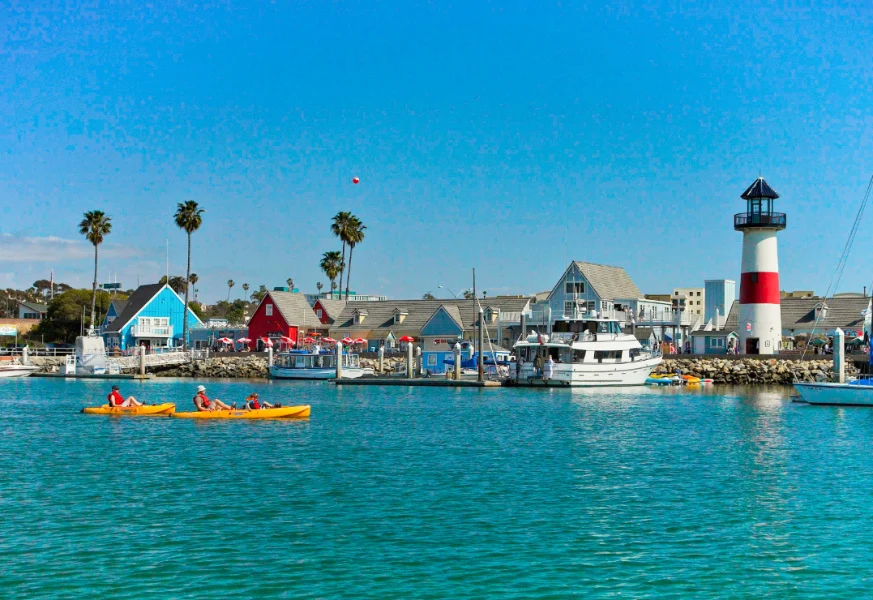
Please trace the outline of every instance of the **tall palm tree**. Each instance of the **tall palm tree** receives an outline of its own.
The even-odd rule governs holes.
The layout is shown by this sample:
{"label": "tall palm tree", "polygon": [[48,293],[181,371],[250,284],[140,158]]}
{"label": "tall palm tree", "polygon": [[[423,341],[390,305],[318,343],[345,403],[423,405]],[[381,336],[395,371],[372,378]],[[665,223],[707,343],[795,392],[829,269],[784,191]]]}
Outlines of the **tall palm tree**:
{"label": "tall palm tree", "polygon": [[244,296],[243,296],[246,301],[248,301],[248,295],[247,293],[250,287],[248,283],[243,283],[242,288],[244,292]]}
{"label": "tall palm tree", "polygon": [[339,271],[340,289],[341,291],[344,270],[346,265],[345,256],[348,234],[351,225],[354,218],[352,213],[340,211],[333,218],[330,231],[342,241],[342,255]]}
{"label": "tall palm tree", "polygon": [[195,287],[199,280],[199,276],[195,273],[191,273],[188,279],[188,283],[194,288],[194,302],[197,302],[197,294],[198,290]]}
{"label": "tall palm tree", "polygon": [[185,284],[185,309],[183,319],[183,350],[187,350],[188,336],[188,310],[190,285],[188,285],[191,275],[191,249],[192,235],[202,224],[202,215],[205,211],[201,209],[196,201],[190,200],[178,204],[174,219],[177,226],[185,231],[187,235],[187,266]]}
{"label": "tall palm tree", "polygon": [[316,285],[319,294],[319,296],[323,287],[323,285],[319,280]]}
{"label": "tall palm tree", "polygon": [[112,225],[110,217],[98,210],[84,212],[83,219],[79,225],[79,231],[94,247],[94,277],[92,289],[92,294],[90,318],[90,326],[93,330],[95,323],[95,313],[98,277],[98,247],[104,240],[105,236],[111,232]]}
{"label": "tall palm tree", "polygon": [[289,288],[289,292],[291,290],[293,290],[294,285],[293,278],[291,278],[289,277],[286,281],[287,287]]}
{"label": "tall palm tree", "polygon": [[227,283],[228,287],[228,291],[227,300],[229,302],[230,295],[232,287],[234,287],[235,283],[233,280],[228,280]]}
{"label": "tall palm tree", "polygon": [[349,229],[346,235],[349,248],[349,259],[346,284],[346,300],[348,300],[350,285],[350,276],[351,272],[352,256],[355,246],[363,241],[365,236],[364,231],[367,227],[356,217],[355,216],[350,224]]}
{"label": "tall palm tree", "polygon": [[332,292],[336,288],[335,281],[342,269],[343,265],[343,260],[339,251],[328,251],[323,254],[320,264],[320,267],[331,282],[331,288]]}

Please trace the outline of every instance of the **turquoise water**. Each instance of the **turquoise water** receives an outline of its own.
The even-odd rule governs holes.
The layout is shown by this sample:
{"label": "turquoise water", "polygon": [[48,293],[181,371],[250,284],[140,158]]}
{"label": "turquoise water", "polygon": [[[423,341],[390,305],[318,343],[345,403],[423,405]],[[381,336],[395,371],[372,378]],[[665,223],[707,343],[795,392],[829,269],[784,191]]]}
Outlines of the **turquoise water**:
{"label": "turquoise water", "polygon": [[[475,390],[335,387],[327,384],[208,381],[210,395],[237,400],[256,387],[264,399],[312,404],[311,420],[292,422],[199,422],[161,418],[114,418],[77,414],[84,404],[96,404],[107,388],[104,383],[34,379],[0,380],[0,515],[0,596],[138,598],[192,597],[433,598],[456,597],[801,598],[855,598],[869,596],[873,566],[870,537],[873,526],[873,409],[808,407],[790,403],[787,390],[717,389],[713,391],[638,389],[621,391]],[[196,382],[160,380],[145,383],[123,382],[123,391],[152,401],[178,400],[187,411]]]}

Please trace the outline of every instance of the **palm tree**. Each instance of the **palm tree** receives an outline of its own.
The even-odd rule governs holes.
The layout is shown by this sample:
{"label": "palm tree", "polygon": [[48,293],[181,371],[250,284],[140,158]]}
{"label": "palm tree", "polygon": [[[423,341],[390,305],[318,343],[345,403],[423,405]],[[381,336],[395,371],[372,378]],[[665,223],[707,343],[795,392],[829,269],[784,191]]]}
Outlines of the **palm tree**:
{"label": "palm tree", "polygon": [[244,292],[244,298],[248,299],[247,293],[250,287],[248,283],[244,283],[242,286],[242,288]]}
{"label": "palm tree", "polygon": [[324,253],[319,266],[331,282],[331,292],[336,288],[335,281],[343,266],[343,260],[339,251],[330,251]]}
{"label": "palm tree", "polygon": [[[198,283],[199,279],[198,275],[195,273],[191,273],[188,279],[188,283],[193,287],[194,286]],[[197,294],[198,290],[194,287],[194,302],[197,302]]]}
{"label": "palm tree", "polygon": [[366,227],[357,217],[353,217],[353,220],[350,225],[346,236],[349,247],[349,259],[346,284],[346,300],[348,300],[350,285],[350,278],[352,258],[353,251],[355,246],[363,241],[365,236],[364,231]]}
{"label": "palm tree", "polygon": [[98,246],[104,241],[104,237],[110,233],[112,227],[111,218],[98,210],[85,212],[84,217],[79,226],[79,232],[85,236],[87,240],[93,244],[94,248],[94,277],[92,290],[92,294],[90,318],[90,326],[93,330],[95,323],[95,314],[98,274]]}
{"label": "palm tree", "polygon": [[176,225],[187,233],[187,268],[184,288],[185,290],[185,309],[183,319],[183,350],[187,350],[188,332],[188,310],[190,286],[188,284],[191,274],[191,248],[192,234],[202,225],[202,215],[205,211],[201,209],[196,201],[190,200],[183,203],[179,203],[174,218]]}
{"label": "palm tree", "polygon": [[232,287],[234,287],[235,283],[232,279],[227,281],[228,289],[228,293],[227,300],[229,303],[229,299]]}
{"label": "palm tree", "polygon": [[345,256],[346,245],[348,241],[348,234],[351,228],[352,221],[355,217],[349,212],[344,212],[340,211],[334,216],[331,227],[331,232],[342,241],[342,255],[339,271],[340,289],[341,291],[344,270],[346,265]]}
{"label": "palm tree", "polygon": [[293,278],[291,278],[289,277],[286,281],[287,286],[289,289],[289,291],[293,290],[294,285]]}
{"label": "palm tree", "polygon": [[319,296],[323,287],[323,285],[319,280],[316,285],[319,294]]}

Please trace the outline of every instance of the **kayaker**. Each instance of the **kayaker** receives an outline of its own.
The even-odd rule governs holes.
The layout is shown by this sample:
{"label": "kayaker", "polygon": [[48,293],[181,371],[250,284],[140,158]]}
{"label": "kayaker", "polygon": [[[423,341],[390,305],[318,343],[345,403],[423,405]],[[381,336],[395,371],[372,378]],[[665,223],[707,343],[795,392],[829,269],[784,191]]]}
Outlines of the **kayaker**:
{"label": "kayaker", "polygon": [[193,399],[194,404],[198,411],[227,410],[232,410],[236,408],[236,404],[229,406],[218,399],[214,399],[210,400],[206,395],[206,388],[201,384],[197,389],[197,393]]}
{"label": "kayaker", "polygon": [[251,393],[246,399],[245,405],[247,410],[259,410],[263,408],[278,408],[282,406],[278,403],[274,404],[271,404],[267,402],[263,402],[263,403],[259,401],[259,395],[256,393]]}
{"label": "kayaker", "polygon": [[107,396],[107,400],[111,407],[121,407],[142,406],[143,404],[131,396],[126,399],[120,394],[119,386],[113,384],[111,393]]}

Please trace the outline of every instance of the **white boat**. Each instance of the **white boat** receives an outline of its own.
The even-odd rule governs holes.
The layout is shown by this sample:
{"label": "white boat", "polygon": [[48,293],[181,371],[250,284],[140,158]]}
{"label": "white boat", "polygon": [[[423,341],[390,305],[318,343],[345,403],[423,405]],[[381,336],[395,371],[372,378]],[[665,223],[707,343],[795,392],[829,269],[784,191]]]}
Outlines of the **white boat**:
{"label": "white boat", "polygon": [[[327,351],[293,351],[282,353],[275,357],[273,366],[269,369],[271,377],[278,379],[314,380],[327,380],[336,378],[336,353]],[[342,379],[349,379],[359,378],[365,374],[365,370],[360,365],[359,355],[344,353],[343,357]]]}
{"label": "white boat", "polygon": [[800,395],[802,401],[810,404],[823,405],[866,406],[873,406],[873,380],[865,379],[843,384],[835,383],[795,383],[794,386]]}
{"label": "white boat", "polygon": [[5,364],[0,366],[0,378],[26,377],[32,373],[39,370],[39,367],[20,364]]}
{"label": "white boat", "polygon": [[[622,333],[619,321],[592,316],[569,322],[567,326],[574,331],[554,333],[547,335],[534,332],[514,345],[518,359],[516,364],[511,366],[511,379],[518,385],[580,386],[628,386],[643,385],[652,371],[663,360],[659,353],[644,350],[634,335]],[[547,363],[550,356],[554,363]]]}

